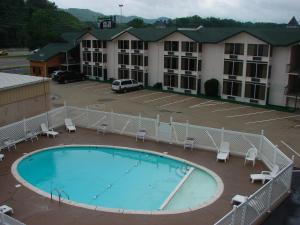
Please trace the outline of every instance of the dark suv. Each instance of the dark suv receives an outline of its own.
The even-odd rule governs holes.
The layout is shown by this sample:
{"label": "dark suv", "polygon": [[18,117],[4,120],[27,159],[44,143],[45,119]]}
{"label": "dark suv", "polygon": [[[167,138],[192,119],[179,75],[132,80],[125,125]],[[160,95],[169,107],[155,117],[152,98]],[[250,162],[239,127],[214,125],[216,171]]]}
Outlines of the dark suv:
{"label": "dark suv", "polygon": [[85,76],[78,72],[68,71],[61,71],[54,75],[53,76],[53,80],[58,82],[59,83],[65,83],[72,82],[81,81],[85,79]]}

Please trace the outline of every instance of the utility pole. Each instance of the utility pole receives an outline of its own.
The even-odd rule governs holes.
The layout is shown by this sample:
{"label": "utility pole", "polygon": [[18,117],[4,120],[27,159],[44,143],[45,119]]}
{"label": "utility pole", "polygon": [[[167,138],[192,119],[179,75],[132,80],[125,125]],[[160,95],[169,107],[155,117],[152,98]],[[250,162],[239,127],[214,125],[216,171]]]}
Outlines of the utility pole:
{"label": "utility pole", "polygon": [[122,22],[122,9],[124,5],[123,4],[119,4],[120,10],[120,25]]}

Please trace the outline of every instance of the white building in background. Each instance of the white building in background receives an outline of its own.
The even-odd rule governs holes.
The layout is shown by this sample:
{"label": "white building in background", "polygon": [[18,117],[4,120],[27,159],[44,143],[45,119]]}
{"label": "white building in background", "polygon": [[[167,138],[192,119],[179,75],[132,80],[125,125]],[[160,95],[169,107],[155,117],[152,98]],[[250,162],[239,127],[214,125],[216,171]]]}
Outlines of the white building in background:
{"label": "white building in background", "polygon": [[[186,93],[197,95],[205,93],[204,86],[206,81],[214,78],[219,81],[219,93],[222,98],[243,102],[264,105],[268,104],[282,106],[294,106],[297,100],[300,89],[300,29],[296,27],[263,29],[255,28],[204,28],[200,27],[196,29],[154,28],[96,30],[86,32],[80,39],[81,71],[91,79],[100,80],[131,78],[135,79],[146,86],[153,86],[160,82],[164,90]],[[299,99],[298,108],[300,103]]]}

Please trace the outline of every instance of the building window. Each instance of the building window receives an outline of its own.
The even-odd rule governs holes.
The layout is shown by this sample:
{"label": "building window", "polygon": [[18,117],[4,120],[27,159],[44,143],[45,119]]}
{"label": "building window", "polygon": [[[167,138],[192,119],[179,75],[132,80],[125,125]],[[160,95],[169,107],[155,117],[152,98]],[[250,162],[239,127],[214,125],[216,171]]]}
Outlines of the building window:
{"label": "building window", "polygon": [[41,68],[39,67],[32,67],[32,71],[34,75],[41,75]]}
{"label": "building window", "polygon": [[132,40],[131,43],[131,49],[139,50],[143,50],[143,41]]}
{"label": "building window", "polygon": [[185,89],[196,90],[196,78],[195,76],[191,76],[181,75],[181,88]]}
{"label": "building window", "polygon": [[129,40],[118,40],[118,48],[121,49],[129,49]]}
{"label": "building window", "polygon": [[129,69],[121,69],[121,67],[118,71],[118,79],[129,79]]}
{"label": "building window", "polygon": [[93,40],[92,44],[93,42],[93,48],[102,48],[102,42],[99,40]]}
{"label": "building window", "polygon": [[84,53],[83,51],[83,61],[87,62],[91,62],[91,52],[89,52],[85,51]]}
{"label": "building window", "polygon": [[83,65],[83,74],[86,75],[91,76],[92,74],[92,67],[89,65]]}
{"label": "building window", "polygon": [[195,58],[190,58],[182,57],[181,60],[181,70],[196,71],[197,71],[197,59]]}
{"label": "building window", "polygon": [[198,71],[201,71],[202,69],[202,61],[200,60],[198,60]]}
{"label": "building window", "polygon": [[181,47],[182,52],[197,52],[197,43],[195,42],[182,42],[182,49]]}
{"label": "building window", "polygon": [[225,80],[223,82],[223,94],[233,96],[241,96],[242,88],[242,83],[241,81]]}
{"label": "building window", "polygon": [[247,61],[247,66],[246,75],[247,77],[260,78],[266,78],[267,76],[267,69],[268,65],[265,63],[248,62]]}
{"label": "building window", "polygon": [[103,63],[106,63],[107,61],[107,54],[103,54]]}
{"label": "building window", "polygon": [[82,47],[85,48],[90,48],[91,46],[91,40],[82,40]]}
{"label": "building window", "polygon": [[93,69],[93,76],[100,77],[102,77],[102,67],[100,67],[94,66]]}
{"label": "building window", "polygon": [[131,70],[131,78],[135,80],[140,83],[143,83],[143,71],[141,70]]}
{"label": "building window", "polygon": [[164,44],[164,50],[167,51],[178,51],[178,41],[165,41]]}
{"label": "building window", "polygon": [[131,65],[139,66],[143,66],[143,55],[139,54],[132,54],[131,57]]}
{"label": "building window", "polygon": [[118,64],[129,65],[129,54],[118,54]]}
{"label": "building window", "polygon": [[268,45],[262,44],[248,44],[248,46],[247,55],[250,56],[267,57],[268,57],[269,47]]}
{"label": "building window", "polygon": [[224,63],[224,73],[225,75],[229,75],[242,76],[243,72],[243,61],[233,61],[225,60]]}
{"label": "building window", "polygon": [[202,51],[202,44],[200,42],[198,45],[198,52],[201,53]]}
{"label": "building window", "polygon": [[144,59],[144,66],[148,66],[148,56],[145,56]]}
{"label": "building window", "polygon": [[101,64],[102,60],[102,53],[96,52],[94,52],[93,55],[93,61],[96,62],[100,62]]}
{"label": "building window", "polygon": [[253,99],[264,100],[265,100],[266,85],[265,84],[261,84],[257,83],[246,82],[245,89],[245,97]]}
{"label": "building window", "polygon": [[244,44],[238,43],[226,43],[225,46],[225,54],[243,55],[244,55]]}
{"label": "building window", "polygon": [[176,87],[177,89],[178,85],[178,75],[176,74],[165,73],[164,76],[164,86],[171,87]]}
{"label": "building window", "polygon": [[102,42],[102,47],[105,48],[107,47],[107,42],[105,41]]}
{"label": "building window", "polygon": [[170,56],[165,56],[164,59],[164,68],[169,69],[178,69],[178,57]]}
{"label": "building window", "polygon": [[148,42],[144,42],[144,50],[148,50]]}

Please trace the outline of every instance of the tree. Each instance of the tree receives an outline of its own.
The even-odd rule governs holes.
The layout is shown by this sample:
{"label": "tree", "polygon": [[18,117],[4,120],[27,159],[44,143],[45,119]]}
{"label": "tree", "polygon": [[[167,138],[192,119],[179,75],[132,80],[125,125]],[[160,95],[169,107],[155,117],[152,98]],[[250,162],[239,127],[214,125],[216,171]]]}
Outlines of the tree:
{"label": "tree", "polygon": [[136,18],[127,23],[127,25],[131,27],[138,28],[145,27],[146,25],[143,20],[143,19],[140,18]]}

